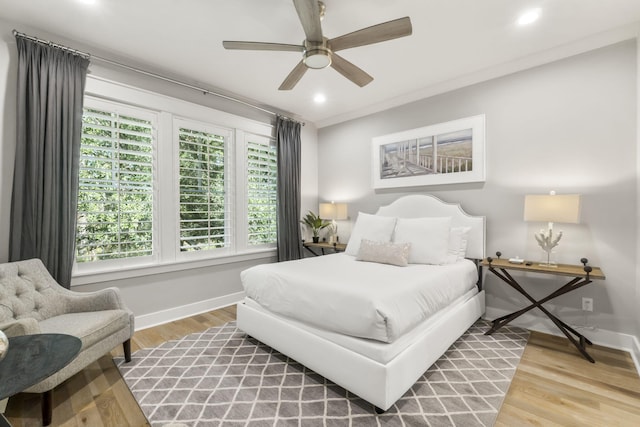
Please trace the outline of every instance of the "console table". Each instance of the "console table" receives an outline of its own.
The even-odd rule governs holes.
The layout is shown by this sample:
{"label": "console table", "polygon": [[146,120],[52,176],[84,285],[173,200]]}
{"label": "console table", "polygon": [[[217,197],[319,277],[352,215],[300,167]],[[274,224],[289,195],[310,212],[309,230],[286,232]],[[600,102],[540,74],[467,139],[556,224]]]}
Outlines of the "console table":
{"label": "console table", "polygon": [[[9,346],[5,357],[0,362],[0,400],[10,397],[34,385],[50,376],[64,367],[76,357],[81,348],[81,340],[74,336],[63,334],[33,334],[13,337],[9,338]],[[43,396],[43,407],[52,405],[51,392],[45,392]],[[0,414],[0,426],[10,426],[4,415]],[[43,420],[43,425],[49,425],[51,420]]]}
{"label": "console table", "polygon": [[[531,304],[517,311],[493,320],[492,326],[484,335],[489,335],[498,330],[503,326],[534,308],[538,308],[555,324],[586,359],[593,363],[596,361],[587,353],[585,344],[593,345],[589,340],[570,326],[548,311],[542,304],[562,295],[582,287],[590,283],[595,279],[606,279],[600,268],[588,266],[586,257],[581,259],[582,265],[559,264],[553,267],[541,265],[535,262],[523,262],[519,264],[513,263],[505,259],[487,257],[482,263],[492,273],[528,299]],[[567,283],[541,299],[537,300],[530,295],[512,276],[509,271],[548,274],[558,276],[573,277]]]}

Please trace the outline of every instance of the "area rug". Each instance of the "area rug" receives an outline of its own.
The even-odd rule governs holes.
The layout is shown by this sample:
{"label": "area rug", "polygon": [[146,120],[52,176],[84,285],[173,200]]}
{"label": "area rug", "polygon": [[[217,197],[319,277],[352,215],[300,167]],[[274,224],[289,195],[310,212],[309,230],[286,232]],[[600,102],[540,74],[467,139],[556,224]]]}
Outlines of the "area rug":
{"label": "area rug", "polygon": [[131,363],[115,360],[122,375],[151,425],[160,427],[177,426],[302,426],[492,426],[514,374],[528,338],[528,331],[507,325],[491,336],[483,335],[490,323],[479,320],[427,371],[405,395],[384,414],[376,414],[372,405],[269,347],[245,335],[233,322],[151,348],[134,352]]}

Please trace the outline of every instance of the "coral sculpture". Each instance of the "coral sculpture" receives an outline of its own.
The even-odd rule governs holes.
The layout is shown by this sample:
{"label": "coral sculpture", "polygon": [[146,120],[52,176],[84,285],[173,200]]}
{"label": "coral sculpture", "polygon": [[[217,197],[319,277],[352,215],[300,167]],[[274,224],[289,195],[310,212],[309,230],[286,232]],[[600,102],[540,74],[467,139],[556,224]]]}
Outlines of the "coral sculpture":
{"label": "coral sculpture", "polygon": [[547,253],[547,265],[551,265],[550,258],[551,253],[553,249],[557,246],[562,236],[562,230],[554,237],[552,228],[546,231],[542,230],[538,233],[534,235],[536,240],[541,248]]}

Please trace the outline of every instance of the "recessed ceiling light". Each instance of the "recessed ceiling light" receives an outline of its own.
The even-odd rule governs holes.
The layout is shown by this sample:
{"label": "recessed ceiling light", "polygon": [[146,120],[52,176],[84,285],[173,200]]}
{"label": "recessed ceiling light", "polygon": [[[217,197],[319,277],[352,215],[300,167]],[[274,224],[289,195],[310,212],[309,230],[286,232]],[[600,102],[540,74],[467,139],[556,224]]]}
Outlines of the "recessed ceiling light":
{"label": "recessed ceiling light", "polygon": [[96,4],[98,0],[76,0],[80,3],[88,5],[92,5]]}
{"label": "recessed ceiling light", "polygon": [[324,94],[320,93],[319,93],[314,96],[314,102],[317,103],[323,103],[326,101],[326,97]]}
{"label": "recessed ceiling light", "polygon": [[535,8],[537,9],[532,9],[524,13],[519,17],[517,21],[518,25],[522,26],[530,24],[534,22],[539,18],[541,14],[541,9],[539,8]]}

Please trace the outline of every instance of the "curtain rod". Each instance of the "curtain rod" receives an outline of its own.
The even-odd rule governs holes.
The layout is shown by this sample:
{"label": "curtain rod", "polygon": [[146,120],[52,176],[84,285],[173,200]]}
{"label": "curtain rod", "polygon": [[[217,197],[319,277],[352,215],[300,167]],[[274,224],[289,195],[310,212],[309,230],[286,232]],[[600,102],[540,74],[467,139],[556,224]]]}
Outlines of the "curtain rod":
{"label": "curtain rod", "polygon": [[305,123],[275,112],[236,98],[212,91],[211,90],[187,83],[155,73],[147,71],[112,60],[80,51],[69,47],[22,33],[14,29],[12,32],[15,37],[19,37],[41,44],[57,48],[88,59],[93,59],[138,73],[200,92],[212,95],[244,105],[258,110],[274,116],[297,122],[304,126]]}
{"label": "curtain rod", "polygon": [[24,34],[19,32],[14,29],[12,32],[15,37],[19,37],[41,44],[53,47],[73,54],[74,55],[80,56],[86,59],[90,59],[91,55],[87,53],[62,45],[46,40]]}

